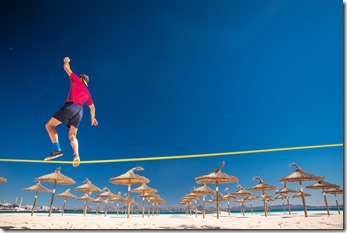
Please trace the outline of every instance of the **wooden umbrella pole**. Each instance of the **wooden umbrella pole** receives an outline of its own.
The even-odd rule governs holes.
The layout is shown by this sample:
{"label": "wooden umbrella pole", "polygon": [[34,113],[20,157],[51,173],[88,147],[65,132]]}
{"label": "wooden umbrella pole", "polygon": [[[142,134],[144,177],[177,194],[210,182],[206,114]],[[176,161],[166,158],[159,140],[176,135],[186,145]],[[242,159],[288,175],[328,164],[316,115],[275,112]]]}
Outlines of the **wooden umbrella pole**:
{"label": "wooden umbrella pole", "polygon": [[[108,202],[106,203],[106,205],[105,205],[105,211],[104,211],[105,213],[104,216],[106,216],[107,215],[107,210],[108,210]],[[108,201],[108,200],[107,200]]]}
{"label": "wooden umbrella pole", "polygon": [[54,182],[54,186],[52,192],[52,196],[50,206],[49,215],[48,216],[50,217],[52,212],[53,202],[54,202],[54,198],[56,186],[56,182]]}
{"label": "wooden umbrella pole", "polygon": [[253,215],[253,211],[252,200],[250,200],[250,204],[251,210],[252,215]]}
{"label": "wooden umbrella pole", "polygon": [[218,184],[218,180],[216,183],[216,195],[217,195],[216,199],[217,209],[216,207],[217,215],[217,219],[219,219],[219,199]]}
{"label": "wooden umbrella pole", "polygon": [[291,214],[290,208],[289,197],[287,193],[286,200],[287,198],[288,210],[289,214]]}
{"label": "wooden umbrella pole", "polygon": [[282,205],[284,213],[285,215],[285,210],[284,201],[282,197]]}
{"label": "wooden umbrella pole", "polygon": [[304,209],[305,217],[307,217],[307,212],[305,200],[303,193],[302,181],[299,181],[300,188],[300,192],[302,192],[302,195],[301,196]]}
{"label": "wooden umbrella pole", "polygon": [[[127,208],[128,206],[127,210],[128,210],[127,214],[127,218],[131,217],[130,216],[130,207],[131,205],[129,201]],[[132,185],[128,184],[128,197],[130,201],[130,194],[131,186]]]}
{"label": "wooden umbrella pole", "polygon": [[340,214],[340,210],[337,198],[336,194],[334,193],[335,200],[337,207],[339,215]]}
{"label": "wooden umbrella pole", "polygon": [[230,200],[228,198],[228,214],[230,217]]}
{"label": "wooden umbrella pole", "polygon": [[150,200],[148,198],[148,217],[150,217]]}
{"label": "wooden umbrella pole", "polygon": [[205,218],[205,195],[203,195],[203,218]]}
{"label": "wooden umbrella pole", "polygon": [[66,205],[66,198],[64,198],[64,203],[62,211],[62,215],[61,216],[65,215],[64,214],[64,212]]}
{"label": "wooden umbrella pole", "polygon": [[116,213],[118,217],[118,211],[119,203],[117,201],[116,209]]}
{"label": "wooden umbrella pole", "polygon": [[34,201],[32,209],[31,216],[33,216],[34,210],[36,204],[36,200],[38,195],[38,191],[36,191],[34,199]]}
{"label": "wooden umbrella pole", "polygon": [[195,203],[195,214],[197,218],[197,204],[196,206],[197,202],[196,200]]}
{"label": "wooden umbrella pole", "polygon": [[242,201],[242,206],[243,212],[243,216],[245,216],[245,208],[244,201]]}
{"label": "wooden umbrella pole", "polygon": [[84,204],[83,215],[86,216],[87,202],[87,200],[85,200]]}
{"label": "wooden umbrella pole", "polygon": [[142,200],[142,218],[144,218],[144,191],[142,191],[142,197],[143,195]]}
{"label": "wooden umbrella pole", "polygon": [[326,195],[324,191],[324,187],[322,190],[322,191],[324,198],[325,203],[328,215],[329,216],[330,216],[329,207],[327,201]]}
{"label": "wooden umbrella pole", "polygon": [[262,191],[263,196],[263,200],[264,212],[266,218],[267,216],[267,211],[265,199],[265,193],[263,189]]}

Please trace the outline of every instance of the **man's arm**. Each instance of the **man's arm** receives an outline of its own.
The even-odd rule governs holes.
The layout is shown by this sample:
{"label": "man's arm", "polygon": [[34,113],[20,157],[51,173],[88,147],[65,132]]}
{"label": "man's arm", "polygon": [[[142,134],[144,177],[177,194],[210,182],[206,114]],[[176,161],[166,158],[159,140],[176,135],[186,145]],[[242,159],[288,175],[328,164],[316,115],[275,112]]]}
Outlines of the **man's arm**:
{"label": "man's arm", "polygon": [[91,122],[92,126],[97,126],[98,124],[98,122],[95,118],[95,106],[96,105],[92,104],[90,106],[89,104],[91,118]]}
{"label": "man's arm", "polygon": [[73,72],[71,71],[69,61],[70,63],[70,58],[69,57],[65,57],[64,60],[64,69],[70,77],[71,74]]}

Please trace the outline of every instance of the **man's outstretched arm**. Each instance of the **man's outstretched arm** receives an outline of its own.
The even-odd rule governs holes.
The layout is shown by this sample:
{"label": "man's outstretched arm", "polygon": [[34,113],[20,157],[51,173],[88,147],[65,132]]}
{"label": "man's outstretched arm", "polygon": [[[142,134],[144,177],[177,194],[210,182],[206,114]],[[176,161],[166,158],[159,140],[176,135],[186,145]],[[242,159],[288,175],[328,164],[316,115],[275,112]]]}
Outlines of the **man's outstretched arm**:
{"label": "man's outstretched arm", "polygon": [[89,105],[91,118],[91,122],[92,126],[97,126],[98,124],[98,122],[95,118],[95,108],[94,104],[90,104],[92,105]]}
{"label": "man's outstretched arm", "polygon": [[64,69],[70,77],[71,74],[73,72],[71,71],[69,61],[70,63],[70,58],[69,57],[65,57],[64,60]]}

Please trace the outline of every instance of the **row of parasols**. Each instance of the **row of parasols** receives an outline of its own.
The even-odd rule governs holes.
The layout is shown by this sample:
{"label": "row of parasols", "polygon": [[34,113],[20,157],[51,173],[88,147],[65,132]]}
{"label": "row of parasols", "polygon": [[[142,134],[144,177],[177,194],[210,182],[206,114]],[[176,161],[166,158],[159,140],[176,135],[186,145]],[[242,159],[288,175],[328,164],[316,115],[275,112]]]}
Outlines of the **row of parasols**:
{"label": "row of parasols", "polygon": [[[64,199],[64,205],[62,209],[62,216],[64,213],[67,198],[71,198],[79,200],[84,200],[84,204],[83,215],[86,215],[88,205],[88,201],[99,203],[105,203],[105,217],[107,213],[108,204],[113,202],[123,202],[127,204],[127,218],[129,218],[131,205],[139,204],[130,198],[130,193],[133,192],[140,193],[139,198],[142,198],[142,217],[144,217],[144,201],[148,200],[148,218],[150,215],[150,203],[153,203],[153,213],[154,211],[154,203],[157,207],[157,214],[158,212],[158,205],[166,203],[157,193],[157,190],[149,187],[146,184],[150,182],[148,178],[135,174],[134,171],[145,170],[141,167],[136,167],[117,177],[111,178],[110,182],[114,184],[128,185],[128,190],[127,197],[125,198],[121,196],[119,191],[117,195],[111,192],[107,187],[102,190],[96,186],[87,178],[84,184],[73,189],[77,191],[86,192],[83,196],[79,198],[72,194],[69,189],[62,193],[55,195],[56,188],[57,184],[66,185],[71,185],[76,183],[74,180],[62,174],[59,167],[53,173],[41,176],[35,179],[38,183],[30,187],[22,189],[26,191],[35,191],[35,196],[31,214],[33,216],[36,201],[39,192],[47,192],[52,193],[52,195],[48,217],[51,216],[55,196],[57,196]],[[41,184],[41,182],[53,183],[53,190],[48,189]],[[97,194],[98,198],[93,199],[90,195],[94,192],[101,192],[105,191],[101,194]],[[131,190],[131,185],[141,185],[138,188]],[[4,183],[8,181],[4,178],[0,177],[0,183]],[[117,216],[118,214],[118,203],[117,204]]]}
{"label": "row of parasols", "polygon": [[[324,177],[311,174],[302,170],[299,166],[294,163],[290,164],[290,166],[296,167],[296,170],[290,174],[278,180],[284,184],[284,187],[278,191],[276,186],[265,183],[259,176],[256,176],[252,179],[260,182],[247,190],[262,192],[258,197],[254,197],[252,192],[246,190],[240,185],[238,185],[238,190],[230,193],[228,187],[226,190],[227,194],[223,196],[219,193],[218,184],[227,183],[238,182],[238,178],[224,173],[221,170],[225,163],[223,161],[222,164],[210,174],[195,178],[195,182],[202,185],[201,187],[195,188],[182,197],[179,204],[186,205],[186,212],[188,212],[188,206],[195,202],[195,212],[197,213],[196,201],[202,196],[203,200],[202,207],[202,214],[205,219],[205,196],[208,194],[215,195],[217,198],[208,200],[208,202],[216,203],[217,207],[217,218],[219,218],[220,210],[220,201],[228,201],[228,213],[230,216],[230,199],[236,199],[240,197],[236,202],[241,202],[241,211],[244,216],[244,202],[250,200],[252,209],[252,200],[260,198],[263,200],[265,218],[268,213],[268,202],[271,201],[273,196],[265,192],[267,190],[275,190],[278,195],[275,199],[282,199],[282,204],[284,208],[283,198],[287,200],[289,215],[290,213],[289,193],[295,193],[294,198],[301,198],[306,218],[307,216],[307,210],[305,201],[305,197],[311,196],[311,194],[304,192],[303,189],[302,183],[306,181],[317,181],[317,182],[306,187],[309,189],[321,189],[323,194],[328,216],[330,215],[329,208],[326,197],[326,194],[334,194],[339,214],[340,214],[339,205],[335,194],[343,194],[343,190],[341,190],[339,185],[326,182]],[[299,191],[286,187],[287,182],[298,182],[300,187]],[[207,183],[216,184],[216,189],[214,190],[206,186]]]}

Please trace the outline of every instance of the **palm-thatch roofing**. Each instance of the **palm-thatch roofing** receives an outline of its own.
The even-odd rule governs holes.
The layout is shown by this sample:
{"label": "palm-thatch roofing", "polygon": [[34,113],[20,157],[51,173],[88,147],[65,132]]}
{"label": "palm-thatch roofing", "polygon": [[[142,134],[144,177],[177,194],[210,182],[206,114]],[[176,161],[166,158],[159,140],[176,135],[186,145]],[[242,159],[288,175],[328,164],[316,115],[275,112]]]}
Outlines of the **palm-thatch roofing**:
{"label": "palm-thatch roofing", "polygon": [[61,198],[70,198],[74,199],[77,198],[75,195],[71,194],[70,189],[67,189],[65,192],[55,195]]}
{"label": "palm-thatch roofing", "polygon": [[311,189],[324,189],[335,188],[339,188],[340,186],[336,184],[329,183],[324,181],[318,181],[312,185],[306,186],[306,188]]}
{"label": "palm-thatch roofing", "polygon": [[3,177],[0,177],[0,185],[2,183],[6,183],[7,181],[7,179]]}
{"label": "palm-thatch roofing", "polygon": [[24,191],[28,191],[43,192],[51,192],[53,191],[47,188],[42,185],[41,186],[40,180],[38,183],[34,185],[27,188],[23,188]]}
{"label": "palm-thatch roofing", "polygon": [[145,170],[143,168],[138,166],[138,167],[133,168],[128,171],[125,173],[117,177],[112,178],[109,180],[111,183],[118,184],[126,185],[133,184],[141,184],[148,183],[150,180],[145,177],[138,175],[134,173],[135,169],[137,171]]}
{"label": "palm-thatch roofing", "polygon": [[92,183],[88,178],[85,180],[85,184],[82,185],[75,188],[74,189],[74,190],[84,192],[90,193],[91,192],[101,192],[101,189],[92,184]]}
{"label": "palm-thatch roofing", "polygon": [[60,171],[61,168],[59,166],[55,171],[55,172],[45,175],[39,177],[35,179],[35,181],[39,181],[53,183],[66,185],[69,184],[75,184],[75,181],[72,179],[62,174]]}
{"label": "palm-thatch roofing", "polygon": [[252,179],[255,180],[259,180],[259,183],[256,185],[248,189],[249,190],[261,191],[264,190],[274,190],[278,187],[271,185],[267,184],[258,176],[256,176]]}
{"label": "palm-thatch roofing", "polygon": [[292,166],[296,167],[296,170],[290,174],[278,180],[281,182],[300,182],[305,181],[320,180],[324,180],[325,178],[326,177],[317,176],[304,171],[297,165],[297,164],[293,163],[289,165]]}

